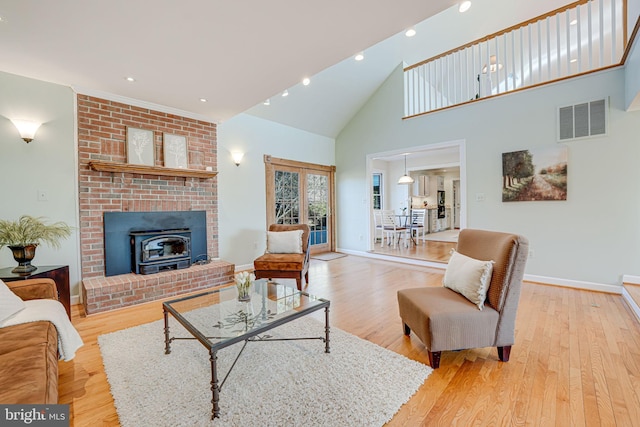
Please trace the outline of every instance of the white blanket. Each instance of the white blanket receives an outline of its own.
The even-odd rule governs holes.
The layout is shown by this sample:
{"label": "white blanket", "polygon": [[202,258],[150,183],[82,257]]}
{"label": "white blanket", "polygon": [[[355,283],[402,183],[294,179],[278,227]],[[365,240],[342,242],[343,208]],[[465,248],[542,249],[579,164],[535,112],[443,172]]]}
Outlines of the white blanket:
{"label": "white blanket", "polygon": [[69,319],[63,305],[57,301],[49,299],[36,299],[24,301],[26,307],[22,310],[0,323],[0,327],[10,326],[25,323],[40,321],[49,321],[56,327],[58,335],[58,346],[60,359],[67,361],[73,359],[78,348],[82,346],[83,342],[79,334]]}

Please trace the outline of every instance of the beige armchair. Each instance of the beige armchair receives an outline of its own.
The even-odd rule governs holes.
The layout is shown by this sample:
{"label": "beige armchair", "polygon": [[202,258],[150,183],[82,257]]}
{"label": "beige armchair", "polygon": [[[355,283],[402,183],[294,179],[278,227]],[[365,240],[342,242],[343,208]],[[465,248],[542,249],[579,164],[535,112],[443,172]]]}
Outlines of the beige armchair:
{"label": "beige armchair", "polygon": [[528,240],[522,236],[504,233],[480,230],[465,229],[460,232],[457,248],[459,253],[478,260],[489,261],[494,260],[493,271],[482,310],[462,295],[446,287],[424,287],[399,290],[397,294],[400,314],[404,327],[404,332],[408,337],[412,329],[428,350],[430,363],[433,368],[438,368],[442,351],[447,351],[487,347],[497,347],[499,359],[504,362],[509,360],[511,347],[515,340],[515,319],[528,251]]}
{"label": "beige armchair", "polygon": [[310,236],[310,227],[306,224],[271,224],[269,228],[269,232],[274,233],[302,230],[301,241],[298,242],[300,250],[286,253],[281,250],[270,251],[270,244],[268,240],[267,245],[267,253],[254,260],[254,273],[257,279],[264,278],[270,279],[277,278],[295,278],[298,290],[302,290],[302,277],[308,285],[308,279]]}

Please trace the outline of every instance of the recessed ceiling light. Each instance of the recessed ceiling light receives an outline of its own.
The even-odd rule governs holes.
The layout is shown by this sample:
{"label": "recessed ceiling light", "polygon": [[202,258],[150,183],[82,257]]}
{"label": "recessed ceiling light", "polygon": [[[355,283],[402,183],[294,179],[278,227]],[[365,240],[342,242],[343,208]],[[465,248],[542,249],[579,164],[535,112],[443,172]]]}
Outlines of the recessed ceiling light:
{"label": "recessed ceiling light", "polygon": [[201,100],[199,101],[204,103],[207,102],[207,99],[203,98],[198,99]]}
{"label": "recessed ceiling light", "polygon": [[574,20],[570,21],[570,25],[572,25],[572,26],[577,24],[577,19],[572,19]]}
{"label": "recessed ceiling light", "polygon": [[416,35],[416,31],[414,27],[410,27],[412,28],[407,29],[405,33],[405,36],[408,37],[412,37]]}
{"label": "recessed ceiling light", "polygon": [[471,6],[471,1],[466,0],[468,1],[463,1],[459,6],[459,12],[462,13],[466,12]]}
{"label": "recessed ceiling light", "polygon": [[264,101],[263,104],[263,105],[268,106],[270,105],[270,99],[268,99]]}
{"label": "recessed ceiling light", "polygon": [[129,82],[134,82],[136,81],[135,78],[131,77],[126,77],[125,79]]}
{"label": "recessed ceiling light", "polygon": [[284,90],[282,94],[282,97],[287,97],[289,95],[288,90]]}
{"label": "recessed ceiling light", "polygon": [[362,61],[364,58],[364,53],[362,52],[360,52],[356,54],[354,58],[357,61]]}
{"label": "recessed ceiling light", "polygon": [[304,86],[308,86],[310,83],[310,79],[307,77],[305,77],[302,81],[302,82]]}

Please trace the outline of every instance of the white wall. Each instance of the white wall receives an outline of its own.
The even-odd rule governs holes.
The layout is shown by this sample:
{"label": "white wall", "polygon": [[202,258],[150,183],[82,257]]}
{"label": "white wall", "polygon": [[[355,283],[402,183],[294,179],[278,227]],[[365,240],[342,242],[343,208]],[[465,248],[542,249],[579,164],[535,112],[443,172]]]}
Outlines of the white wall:
{"label": "white wall", "polygon": [[[74,93],[67,87],[0,72],[0,176],[2,183],[0,187],[0,218],[13,220],[24,214],[47,217],[51,222],[63,221],[75,228],[71,238],[61,241],[61,250],[52,249],[45,244],[38,246],[33,265],[70,265],[70,294],[78,295],[80,278],[77,194],[77,172],[75,132]],[[27,119],[43,123],[32,142],[26,144],[9,118]],[[8,247],[0,250],[0,267],[7,267],[16,265]],[[37,201],[38,190],[46,191],[47,201]]]}
{"label": "white wall", "polygon": [[[0,172],[3,182],[0,188],[0,219],[14,219],[23,214],[48,217],[53,221],[64,221],[76,228],[72,237],[63,241],[61,250],[54,250],[45,245],[38,248],[34,265],[70,265],[71,296],[79,296],[80,280],[77,191],[77,166],[75,132],[75,95],[71,88],[0,72]],[[334,140],[261,119],[244,113],[218,126],[219,251],[222,259],[241,265],[250,265],[255,257],[264,252],[266,223],[265,178],[263,155],[326,165],[335,165]],[[31,143],[26,144],[21,138],[9,118],[23,118],[43,121],[42,126]],[[0,252],[0,268],[15,265],[10,251],[3,248]],[[236,167],[229,154],[237,149],[246,153],[241,165]],[[45,190],[48,198],[47,202],[37,201],[37,190]]]}
{"label": "white wall", "polygon": [[640,42],[637,36],[627,59],[625,67],[625,109],[640,110]]}
{"label": "white wall", "polygon": [[[468,226],[519,232],[529,237],[536,256],[528,261],[527,274],[612,284],[618,284],[621,274],[640,275],[640,170],[637,166],[640,150],[637,140],[640,129],[640,112],[625,112],[625,70],[618,69],[502,97],[409,120],[402,121],[402,72],[399,66],[335,140],[242,114],[218,126],[218,144],[220,257],[240,265],[249,265],[265,248],[266,208],[263,155],[336,166],[338,248],[365,251],[367,243],[360,235],[366,236],[370,191],[366,171],[366,155],[370,154],[455,140],[466,140]],[[0,218],[16,218],[22,214],[42,215],[78,227],[74,94],[70,88],[0,72],[0,169],[4,184],[0,188]],[[501,203],[501,152],[555,145],[555,107],[610,96],[611,106],[609,135],[602,137],[569,143],[569,196],[566,202]],[[72,295],[78,295],[80,278],[78,235],[76,231],[71,238],[62,242],[62,250],[54,250],[44,245],[39,248],[34,263],[44,265],[64,264],[70,266]],[[9,119],[20,116],[44,121],[34,140],[29,144],[23,143]],[[247,153],[239,168],[232,163],[230,152],[237,149]],[[1,249],[0,268],[15,264],[8,249]],[[394,177],[397,168],[389,168],[385,185],[396,185]],[[46,190],[48,202],[37,202],[37,190]],[[475,202],[475,193],[485,193],[485,202]]]}
{"label": "white wall", "polygon": [[[221,124],[218,128],[218,155],[219,245],[220,257],[239,266],[252,264],[253,260],[264,252],[266,245],[266,208],[264,155],[268,154],[273,157],[325,165],[335,165],[335,143],[333,139],[292,128],[246,114],[241,114]],[[234,164],[231,158],[232,151],[243,151],[245,155],[240,167]]]}
{"label": "white wall", "polygon": [[[455,140],[466,140],[467,227],[519,232],[529,238],[534,255],[527,263],[527,274],[606,284],[619,284],[622,274],[639,275],[640,268],[640,170],[637,166],[640,155],[640,112],[625,112],[624,69],[616,69],[504,96],[403,121],[403,70],[398,67],[336,139],[338,215],[338,248],[365,252],[367,244],[357,237],[366,232],[367,207],[360,202],[367,183],[364,159],[368,154],[431,144]],[[501,198],[501,153],[531,148],[556,146],[556,107],[610,96],[610,126],[608,135],[569,143],[568,200],[560,202],[551,201],[502,203]],[[485,201],[475,202],[475,193],[485,193]]]}

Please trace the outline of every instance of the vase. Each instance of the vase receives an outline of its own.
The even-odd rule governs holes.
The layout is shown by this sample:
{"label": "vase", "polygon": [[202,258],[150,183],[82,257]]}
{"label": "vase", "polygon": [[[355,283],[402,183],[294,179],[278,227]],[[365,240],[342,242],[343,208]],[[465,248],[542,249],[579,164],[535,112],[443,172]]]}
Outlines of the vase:
{"label": "vase", "polygon": [[12,270],[12,273],[19,273],[17,274],[29,273],[37,269],[37,267],[31,265],[31,262],[35,255],[37,244],[28,244],[30,245],[18,246],[8,246],[12,252],[14,259],[19,265]]}
{"label": "vase", "polygon": [[250,301],[251,299],[251,283],[244,283],[242,284],[238,284],[236,285],[238,292],[238,301],[245,302]]}

